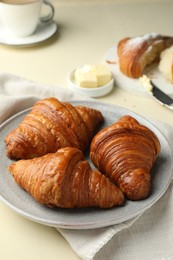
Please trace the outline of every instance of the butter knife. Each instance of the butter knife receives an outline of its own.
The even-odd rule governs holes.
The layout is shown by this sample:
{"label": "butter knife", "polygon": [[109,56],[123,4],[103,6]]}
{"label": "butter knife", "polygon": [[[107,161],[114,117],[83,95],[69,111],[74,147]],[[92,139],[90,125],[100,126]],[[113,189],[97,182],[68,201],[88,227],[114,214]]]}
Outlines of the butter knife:
{"label": "butter knife", "polygon": [[159,103],[164,106],[172,110],[173,110],[173,98],[172,98],[159,89],[150,79],[150,84],[152,85],[152,89],[151,92],[154,98],[156,98]]}

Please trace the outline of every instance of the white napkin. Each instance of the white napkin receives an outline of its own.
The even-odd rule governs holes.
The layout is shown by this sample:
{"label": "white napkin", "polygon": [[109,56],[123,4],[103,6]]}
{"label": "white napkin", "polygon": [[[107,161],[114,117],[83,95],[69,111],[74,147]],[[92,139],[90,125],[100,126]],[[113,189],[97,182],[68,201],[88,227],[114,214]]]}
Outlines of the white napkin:
{"label": "white napkin", "polygon": [[78,100],[76,99],[84,100],[87,98],[83,95],[79,95],[71,91],[64,88],[61,88],[57,86],[50,86],[36,83],[36,82],[29,81],[18,76],[6,73],[0,73],[0,124],[6,119],[16,113],[30,107],[38,100],[42,98],[54,96],[61,100]]}
{"label": "white napkin", "polygon": [[[120,224],[108,227],[90,230],[81,230],[57,229],[66,239],[78,256],[85,260],[97,259],[102,260],[132,260],[169,260],[173,259],[173,249],[172,245],[173,237],[173,203],[172,199],[173,191],[173,185],[171,184],[167,191],[159,201],[153,206],[145,211],[142,215]],[[12,115],[24,109],[32,106],[39,99],[46,97],[54,96],[61,100],[83,100],[87,99],[85,96],[76,94],[69,90],[55,86],[49,86],[32,82],[17,76],[6,73],[0,73],[0,123]],[[158,122],[153,122],[169,140],[173,151],[173,129],[171,126]]]}

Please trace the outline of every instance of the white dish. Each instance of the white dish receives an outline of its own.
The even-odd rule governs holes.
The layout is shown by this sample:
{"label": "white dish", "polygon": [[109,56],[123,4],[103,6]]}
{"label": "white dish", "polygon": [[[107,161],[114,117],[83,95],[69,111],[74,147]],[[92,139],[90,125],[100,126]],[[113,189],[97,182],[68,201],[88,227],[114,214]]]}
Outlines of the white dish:
{"label": "white dish", "polygon": [[[138,79],[133,79],[126,76],[121,72],[119,68],[117,50],[117,46],[114,46],[110,48],[106,54],[105,59],[106,61],[110,61],[110,63],[108,62],[109,67],[112,72],[115,81],[115,85],[136,95],[139,95],[145,97],[151,97],[151,96],[140,83]],[[151,78],[158,88],[159,88],[164,92],[169,95],[173,97],[173,84],[169,83],[158,69],[158,65],[157,67],[155,63],[154,65],[146,69],[145,74]],[[111,64],[111,62],[115,62],[115,64]]]}
{"label": "white dish", "polygon": [[42,42],[43,42],[51,37],[56,33],[57,29],[57,25],[55,22],[52,22],[48,23],[40,23],[37,28],[34,34],[31,35],[26,37],[14,37],[10,35],[6,32],[1,24],[0,25],[0,44],[14,46],[29,46],[38,44]]}
{"label": "white dish", "polygon": [[78,93],[83,94],[84,94],[89,97],[98,97],[103,96],[109,93],[112,89],[114,85],[114,79],[112,78],[110,82],[109,82],[105,85],[95,88],[85,88],[79,87],[76,83],[75,85],[74,78],[74,74],[76,69],[73,69],[68,75],[67,79],[68,83],[68,88]]}
{"label": "white dish", "polygon": [[[30,110],[26,110],[17,114],[5,122],[0,128],[0,160],[1,164],[0,173],[0,199],[15,211],[25,217],[31,220],[45,225],[63,228],[78,229],[90,229],[102,227],[120,223],[130,219],[140,214],[157,202],[167,189],[171,181],[173,168],[172,161],[172,156],[169,145],[167,141],[157,128],[144,118],[124,108],[91,101],[72,101],[72,105],[81,105],[91,107],[100,110],[103,114],[105,121],[102,127],[106,127],[116,121],[120,117],[127,114],[133,116],[143,124],[149,127],[158,137],[161,143],[161,151],[156,161],[152,171],[152,191],[149,197],[145,200],[133,202],[126,200],[125,206],[112,208],[107,210],[94,208],[76,209],[65,209],[57,208],[51,209],[38,203],[26,192],[17,185],[7,169],[8,165],[12,162],[6,157],[5,150],[6,150],[4,140],[5,136],[20,123]],[[88,156],[86,159],[91,163]]]}

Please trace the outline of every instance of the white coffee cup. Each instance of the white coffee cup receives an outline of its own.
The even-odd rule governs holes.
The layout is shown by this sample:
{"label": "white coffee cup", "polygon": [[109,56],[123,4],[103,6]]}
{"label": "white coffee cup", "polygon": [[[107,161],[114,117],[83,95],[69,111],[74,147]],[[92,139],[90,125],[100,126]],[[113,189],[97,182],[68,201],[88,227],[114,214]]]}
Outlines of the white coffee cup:
{"label": "white coffee cup", "polygon": [[[33,34],[35,31],[40,21],[45,23],[49,22],[53,19],[54,13],[54,8],[52,4],[51,4],[49,0],[5,0],[0,2],[0,19],[2,23],[2,25],[6,33],[13,36],[20,37],[25,37]],[[41,16],[41,13],[42,5],[45,4],[50,8],[50,10],[49,14],[45,16]]]}

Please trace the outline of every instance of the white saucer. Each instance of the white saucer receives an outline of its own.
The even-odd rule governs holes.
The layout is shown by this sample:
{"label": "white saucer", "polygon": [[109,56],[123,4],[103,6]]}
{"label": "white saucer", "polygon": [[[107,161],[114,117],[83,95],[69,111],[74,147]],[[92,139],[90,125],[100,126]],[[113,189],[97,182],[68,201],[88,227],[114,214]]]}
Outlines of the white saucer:
{"label": "white saucer", "polygon": [[24,37],[17,37],[9,35],[4,29],[2,25],[0,23],[0,44],[8,45],[13,46],[28,46],[35,45],[44,41],[48,39],[54,35],[56,33],[57,29],[57,24],[54,22],[50,22],[52,23],[40,23],[37,28],[35,32],[35,33],[30,36]]}

